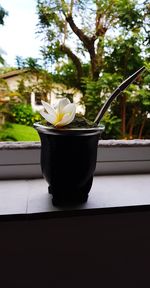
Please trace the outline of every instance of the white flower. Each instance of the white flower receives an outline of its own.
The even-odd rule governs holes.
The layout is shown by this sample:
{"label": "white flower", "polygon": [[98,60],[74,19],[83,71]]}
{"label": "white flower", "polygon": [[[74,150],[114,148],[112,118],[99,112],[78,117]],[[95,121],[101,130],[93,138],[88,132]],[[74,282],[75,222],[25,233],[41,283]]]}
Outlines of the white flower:
{"label": "white flower", "polygon": [[75,116],[76,111],[76,107],[75,104],[70,102],[69,99],[65,98],[62,98],[55,107],[53,107],[49,104],[46,102],[42,100],[41,101],[47,113],[43,111],[45,110],[40,111],[40,113],[46,120],[48,122],[55,126],[59,127],[67,125],[72,122]]}

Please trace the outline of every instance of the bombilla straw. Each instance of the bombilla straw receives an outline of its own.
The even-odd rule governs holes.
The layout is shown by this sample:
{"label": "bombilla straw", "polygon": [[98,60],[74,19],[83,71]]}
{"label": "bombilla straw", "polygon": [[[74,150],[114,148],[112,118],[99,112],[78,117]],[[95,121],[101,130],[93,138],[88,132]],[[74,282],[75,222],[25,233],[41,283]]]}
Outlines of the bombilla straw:
{"label": "bombilla straw", "polygon": [[145,67],[144,66],[142,67],[129,77],[124,81],[119,86],[108,99],[102,107],[95,119],[94,122],[95,123],[98,125],[100,121],[103,117],[105,113],[114,99],[130,85],[140,74],[141,73],[145,70]]}

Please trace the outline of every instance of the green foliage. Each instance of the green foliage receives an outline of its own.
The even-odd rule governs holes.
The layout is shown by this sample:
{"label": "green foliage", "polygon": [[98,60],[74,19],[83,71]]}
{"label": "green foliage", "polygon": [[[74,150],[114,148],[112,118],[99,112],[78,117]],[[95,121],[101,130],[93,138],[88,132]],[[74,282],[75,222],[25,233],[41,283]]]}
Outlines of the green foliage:
{"label": "green foliage", "polygon": [[118,7],[119,21],[121,23],[120,27],[121,26],[128,30],[129,31],[136,28],[141,27],[141,25],[143,21],[142,7],[138,7],[138,10],[137,7],[138,3],[139,5],[139,1],[135,0],[133,1],[124,0],[120,1],[116,1]]}
{"label": "green foliage", "polygon": [[119,139],[120,137],[120,131],[121,119],[119,117],[111,115],[112,114],[107,113],[104,118],[104,119],[100,122],[104,125],[105,129],[103,133],[103,139]]}
{"label": "green foliage", "polygon": [[5,62],[4,58],[0,55],[0,64],[2,64],[2,66]]}
{"label": "green foliage", "polygon": [[4,25],[4,20],[5,16],[9,15],[8,14],[8,13],[0,4],[0,25]]}
{"label": "green foliage", "polygon": [[143,66],[143,60],[141,56],[142,50],[141,44],[142,40],[141,38],[136,35],[131,35],[131,37],[123,35],[117,37],[113,40],[108,38],[106,43],[105,50],[105,71],[110,71],[108,72],[114,73],[116,72],[121,75],[122,79],[130,75]]}
{"label": "green foliage", "polygon": [[53,78],[54,82],[61,83],[65,84],[67,87],[76,87],[78,86],[78,82],[75,68],[71,61],[67,62],[69,63],[64,63],[63,66],[61,61],[60,65],[58,64],[56,68],[55,73],[53,76]]}
{"label": "green foliage", "polygon": [[103,73],[103,75],[97,80],[99,81],[92,81],[87,78],[84,78],[83,81],[83,86],[85,90],[85,94],[83,98],[83,101],[86,107],[86,118],[92,121],[94,121],[94,120],[100,109],[110,95],[113,90],[117,87],[120,82],[120,77],[118,74],[114,73],[115,74],[107,73]]}
{"label": "green foliage", "polygon": [[32,126],[34,122],[37,122],[41,120],[41,117],[39,113],[37,112],[33,112],[31,105],[19,104],[15,104],[15,105],[11,107],[11,114],[10,118],[12,121],[12,122],[21,124],[29,126]]}
{"label": "green foliage", "polygon": [[4,142],[7,141],[7,142],[10,141],[12,142],[13,140],[13,142],[18,140],[17,139],[17,138],[9,132],[3,132],[2,134],[0,130],[0,141]]}
{"label": "green foliage", "polygon": [[[4,25],[4,19],[8,14],[8,13],[0,4],[0,25]],[[5,62],[2,56],[0,54],[0,63],[3,65]]]}
{"label": "green foliage", "polygon": [[36,72],[42,69],[42,66],[38,63],[39,61],[39,59],[31,57],[28,57],[25,59],[19,56],[16,56],[16,60],[17,68],[20,69],[27,69],[33,72]]}
{"label": "green foliage", "polygon": [[18,124],[7,123],[7,125],[3,126],[0,130],[0,141],[39,141],[39,137],[37,131],[32,127],[27,126]]}

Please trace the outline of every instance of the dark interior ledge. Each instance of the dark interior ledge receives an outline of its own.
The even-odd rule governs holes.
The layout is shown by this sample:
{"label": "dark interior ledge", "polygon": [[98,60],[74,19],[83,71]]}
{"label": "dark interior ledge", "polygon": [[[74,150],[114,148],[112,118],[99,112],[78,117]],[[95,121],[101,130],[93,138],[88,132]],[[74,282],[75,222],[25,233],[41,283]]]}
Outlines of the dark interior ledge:
{"label": "dark interior ledge", "polygon": [[59,219],[84,216],[89,216],[89,217],[101,215],[122,215],[120,214],[127,215],[132,215],[138,213],[140,216],[140,213],[150,213],[150,205],[139,205],[135,206],[116,207],[108,208],[100,208],[87,210],[83,209],[84,210],[78,210],[74,209],[57,211],[51,212],[42,212],[38,213],[22,214],[0,214],[0,222],[17,221],[28,221],[32,220],[53,219]]}
{"label": "dark interior ledge", "polygon": [[47,288],[51,287],[80,288],[102,287],[129,288],[148,287],[149,279],[150,237],[150,179],[149,175],[133,175],[119,176],[109,176],[95,177],[92,189],[85,209],[78,208],[73,207],[69,209],[54,209],[51,205],[51,198],[47,191],[47,183],[43,180],[26,180],[0,181],[0,229],[1,233],[0,242],[1,251],[0,255],[1,263],[1,288],[40,288],[42,287]]}
{"label": "dark interior ledge", "polygon": [[[150,140],[146,139],[146,140],[133,139],[135,140],[100,140],[98,146],[101,147],[141,147],[150,147]],[[41,147],[41,143],[39,142],[0,142],[0,150],[10,150],[26,149],[38,149]]]}

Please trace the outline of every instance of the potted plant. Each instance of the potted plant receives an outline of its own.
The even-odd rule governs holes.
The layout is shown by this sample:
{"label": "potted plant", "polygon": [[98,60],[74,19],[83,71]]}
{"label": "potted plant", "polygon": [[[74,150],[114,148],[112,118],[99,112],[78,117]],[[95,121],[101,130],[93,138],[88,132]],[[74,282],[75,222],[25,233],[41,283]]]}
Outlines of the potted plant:
{"label": "potted plant", "polygon": [[53,196],[52,200],[54,205],[60,205],[81,203],[86,201],[92,185],[93,177],[96,165],[97,151],[98,141],[104,128],[101,124],[101,126],[94,125],[84,120],[85,119],[75,117],[75,104],[72,103],[66,98],[60,100],[57,106],[52,107],[46,102],[42,101],[43,106],[48,113],[41,111],[41,115],[46,119],[47,123],[50,123],[51,125],[36,123],[33,125],[38,132],[41,140],[41,166],[43,175],[49,185],[49,193]]}
{"label": "potted plant", "polygon": [[99,125],[100,121],[107,110],[111,103],[130,83],[134,81],[138,75],[146,69],[142,67],[122,83],[108,99],[99,112],[93,123],[89,123],[86,119],[75,117],[76,112],[75,105],[66,98],[60,100],[58,104],[54,107],[43,101],[42,103],[46,112],[41,111],[41,115],[46,119],[46,125],[35,123],[34,126],[38,132],[41,140],[41,163],[42,173],[49,185],[49,192],[53,196],[52,200],[54,205],[59,205],[81,203],[86,201],[92,185],[93,177],[96,165],[97,151],[98,141],[104,128],[103,126]]}

